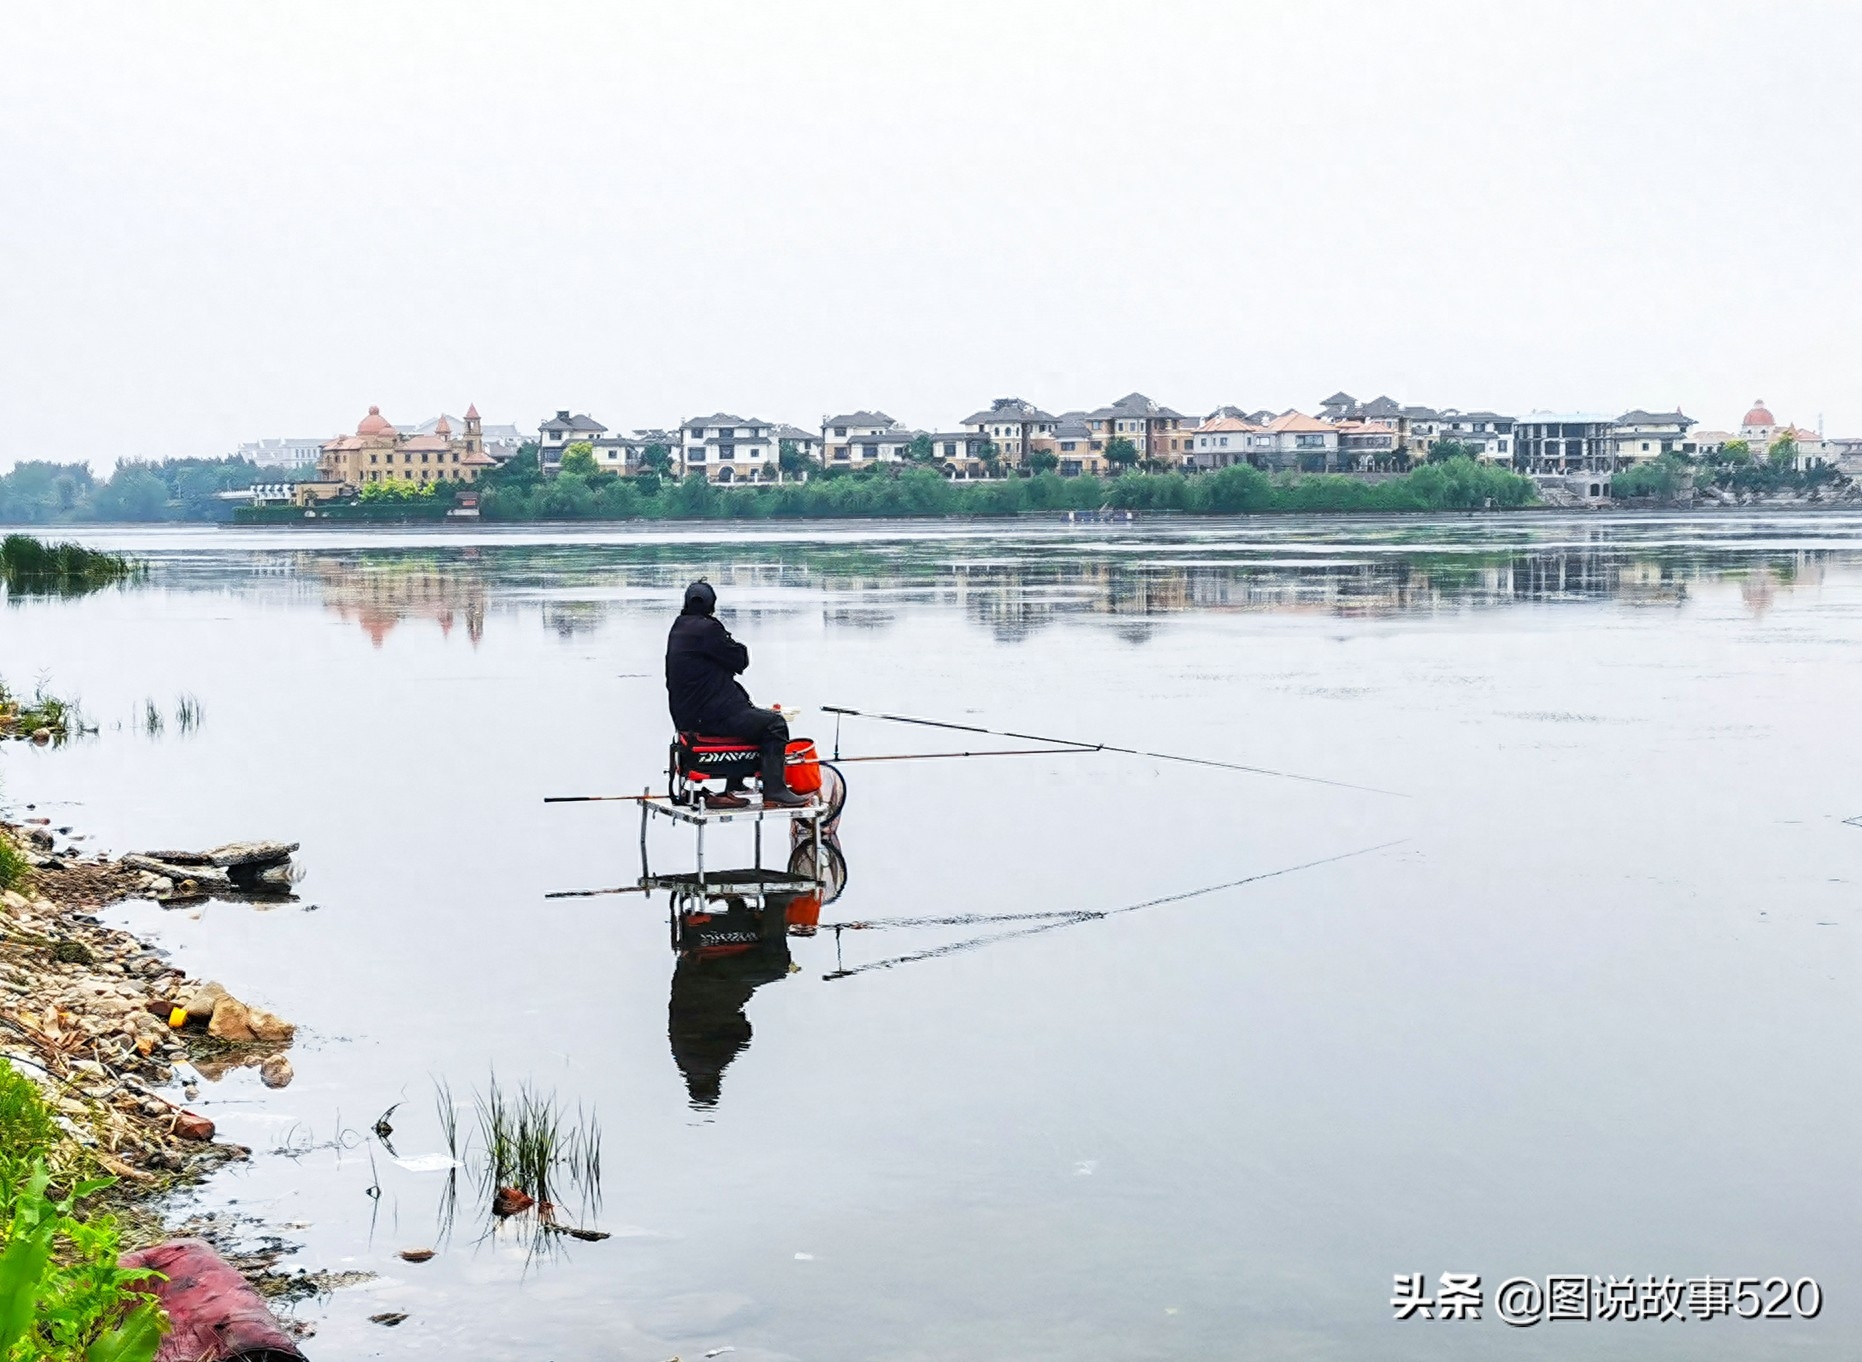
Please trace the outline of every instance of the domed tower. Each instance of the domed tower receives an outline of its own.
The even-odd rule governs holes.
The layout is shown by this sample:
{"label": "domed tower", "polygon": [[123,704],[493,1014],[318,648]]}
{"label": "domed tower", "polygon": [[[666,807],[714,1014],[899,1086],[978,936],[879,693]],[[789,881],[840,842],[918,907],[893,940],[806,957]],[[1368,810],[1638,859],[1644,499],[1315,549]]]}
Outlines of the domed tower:
{"label": "domed tower", "polygon": [[469,455],[482,454],[483,450],[481,419],[475,404],[469,405],[465,414],[465,452]]}
{"label": "domed tower", "polygon": [[1778,426],[1775,418],[1762,399],[1757,399],[1742,421],[1741,436],[1749,441],[1768,442]]}

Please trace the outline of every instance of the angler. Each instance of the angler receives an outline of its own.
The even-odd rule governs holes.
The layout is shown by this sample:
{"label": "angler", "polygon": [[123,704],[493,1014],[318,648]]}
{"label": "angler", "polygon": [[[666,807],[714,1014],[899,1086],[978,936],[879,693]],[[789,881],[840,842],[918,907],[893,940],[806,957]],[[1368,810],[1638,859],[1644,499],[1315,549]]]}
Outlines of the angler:
{"label": "angler", "polygon": [[[726,739],[755,745],[760,754],[762,803],[767,807],[802,807],[811,801],[790,789],[784,772],[789,736],[787,722],[778,710],[757,708],[737,679],[750,664],[748,647],[735,640],[715,615],[716,590],[702,579],[687,586],[682,610],[669,631],[665,664],[670,713],[682,744],[696,744],[707,738]],[[705,796],[709,808],[748,808],[741,775],[731,775],[725,792]]]}

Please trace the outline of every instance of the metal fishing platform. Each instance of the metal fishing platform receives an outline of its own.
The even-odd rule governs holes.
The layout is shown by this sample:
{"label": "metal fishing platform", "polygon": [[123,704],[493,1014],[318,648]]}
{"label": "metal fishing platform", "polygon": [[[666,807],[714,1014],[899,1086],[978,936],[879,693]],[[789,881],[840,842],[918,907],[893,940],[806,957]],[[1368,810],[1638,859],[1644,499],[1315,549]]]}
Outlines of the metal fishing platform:
{"label": "metal fishing platform", "polygon": [[[801,806],[765,806],[755,801],[745,808],[711,809],[701,803],[679,802],[669,796],[645,793],[639,801],[641,813],[639,840],[643,886],[650,882],[669,888],[682,881],[700,889],[720,882],[723,877],[742,875],[786,878],[788,874],[763,867],[763,829],[766,822],[788,826],[792,845],[797,841],[796,830],[800,827],[804,843],[810,845],[817,872],[824,860],[823,846],[828,842],[827,831],[839,815],[839,809],[817,795]],[[696,831],[696,871],[689,875],[655,876],[650,868],[647,832],[653,818],[662,817],[675,824],[693,827]],[[754,833],[754,859],[751,869],[707,871],[705,857],[706,830],[714,824],[751,823]],[[802,879],[807,885],[819,882],[820,873]],[[797,860],[792,849],[789,864]]]}

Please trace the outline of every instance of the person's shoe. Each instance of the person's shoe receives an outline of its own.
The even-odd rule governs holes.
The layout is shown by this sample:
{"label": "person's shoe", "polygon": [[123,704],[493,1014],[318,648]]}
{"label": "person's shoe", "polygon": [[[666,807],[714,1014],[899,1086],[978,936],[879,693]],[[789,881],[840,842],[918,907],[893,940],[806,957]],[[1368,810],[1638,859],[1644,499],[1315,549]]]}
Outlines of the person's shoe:
{"label": "person's shoe", "polygon": [[812,801],[806,796],[798,794],[786,788],[772,789],[766,787],[763,792],[762,802],[765,807],[800,808],[808,806]]}
{"label": "person's shoe", "polygon": [[727,791],[722,793],[707,793],[704,798],[706,808],[712,810],[724,810],[743,809],[749,807],[749,799]]}

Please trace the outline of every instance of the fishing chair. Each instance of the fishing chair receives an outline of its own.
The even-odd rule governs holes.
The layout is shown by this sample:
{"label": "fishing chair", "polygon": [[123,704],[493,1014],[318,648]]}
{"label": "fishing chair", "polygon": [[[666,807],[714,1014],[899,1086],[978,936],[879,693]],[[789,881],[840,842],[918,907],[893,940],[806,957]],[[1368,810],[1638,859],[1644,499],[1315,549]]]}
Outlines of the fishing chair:
{"label": "fishing chair", "polygon": [[679,732],[670,748],[669,765],[670,797],[674,803],[695,804],[702,800],[704,782],[715,779],[736,780],[760,775],[761,763],[760,749],[756,744],[739,738],[705,735],[694,732]]}

